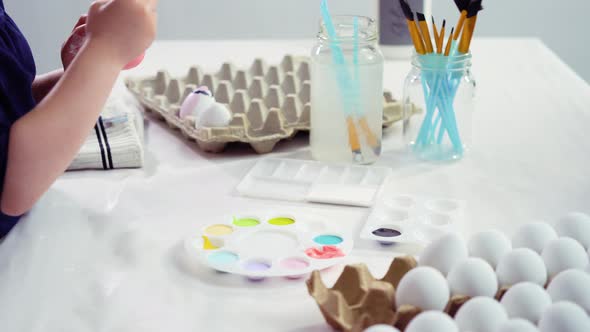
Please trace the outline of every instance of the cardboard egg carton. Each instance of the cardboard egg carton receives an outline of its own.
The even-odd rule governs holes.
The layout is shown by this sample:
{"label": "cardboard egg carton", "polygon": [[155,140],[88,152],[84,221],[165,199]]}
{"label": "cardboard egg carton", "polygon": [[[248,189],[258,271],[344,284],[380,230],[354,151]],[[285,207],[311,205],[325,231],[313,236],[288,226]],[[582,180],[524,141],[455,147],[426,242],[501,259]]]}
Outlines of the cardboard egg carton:
{"label": "cardboard egg carton", "polygon": [[[351,332],[361,332],[372,325],[385,324],[393,326],[403,332],[414,317],[423,312],[420,308],[404,305],[398,307],[395,302],[395,291],[404,275],[417,266],[417,262],[411,255],[394,259],[383,279],[377,279],[371,275],[367,267],[363,264],[346,266],[338,279],[332,288],[327,288],[321,278],[319,271],[314,271],[307,283],[308,292],[316,301],[322,314],[329,325],[338,331]],[[453,318],[462,305],[467,302],[470,298],[466,296],[452,296],[444,311]],[[508,288],[502,288],[496,297],[498,301]]]}
{"label": "cardboard egg carton", "polygon": [[[293,137],[297,131],[310,131],[311,91],[310,66],[308,58],[286,55],[279,65],[268,66],[262,59],[256,59],[248,69],[239,69],[230,63],[224,63],[217,73],[205,73],[198,67],[191,67],[186,76],[177,78],[171,77],[167,71],[160,71],[153,77],[126,80],[127,87],[138,99],[147,111],[154,113],[172,128],[179,130],[187,139],[197,142],[202,149],[208,152],[221,152],[228,143],[235,142],[249,143],[257,153],[269,153],[280,140]],[[226,105],[233,115],[229,126],[216,128],[196,128],[194,117],[180,118],[179,111],[184,99],[199,86],[208,86],[217,101]],[[383,124],[386,128],[403,119],[403,110],[401,102],[395,100],[390,92],[384,92],[383,103]],[[416,107],[415,114],[419,111]]]}

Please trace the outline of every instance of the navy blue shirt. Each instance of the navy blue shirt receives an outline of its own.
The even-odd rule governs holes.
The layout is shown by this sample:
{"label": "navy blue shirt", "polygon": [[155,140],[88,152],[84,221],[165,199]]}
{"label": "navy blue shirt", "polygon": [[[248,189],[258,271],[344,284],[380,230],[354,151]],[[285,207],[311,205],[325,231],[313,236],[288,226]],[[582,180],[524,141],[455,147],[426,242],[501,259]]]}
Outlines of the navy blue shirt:
{"label": "navy blue shirt", "polygon": [[[18,119],[34,108],[36,104],[32,92],[32,83],[36,74],[36,68],[31,50],[26,40],[10,17],[5,13],[3,1],[0,0],[0,188],[3,188],[6,170],[9,135],[11,125]],[[0,210],[0,238],[7,234],[14,226],[20,218],[5,215]]]}

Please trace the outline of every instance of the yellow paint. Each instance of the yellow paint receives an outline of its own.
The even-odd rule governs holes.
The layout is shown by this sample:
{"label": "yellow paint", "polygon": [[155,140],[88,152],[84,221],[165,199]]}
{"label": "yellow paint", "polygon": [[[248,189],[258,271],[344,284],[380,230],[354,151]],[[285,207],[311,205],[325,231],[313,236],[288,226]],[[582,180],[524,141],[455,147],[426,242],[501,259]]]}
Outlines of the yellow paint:
{"label": "yellow paint", "polygon": [[214,225],[210,226],[205,229],[205,233],[210,236],[220,236],[227,235],[233,233],[233,229],[231,226],[227,225],[217,224],[219,225]]}
{"label": "yellow paint", "polygon": [[203,236],[203,249],[206,250],[215,250],[220,248],[215,246],[214,246],[209,239],[205,236]]}

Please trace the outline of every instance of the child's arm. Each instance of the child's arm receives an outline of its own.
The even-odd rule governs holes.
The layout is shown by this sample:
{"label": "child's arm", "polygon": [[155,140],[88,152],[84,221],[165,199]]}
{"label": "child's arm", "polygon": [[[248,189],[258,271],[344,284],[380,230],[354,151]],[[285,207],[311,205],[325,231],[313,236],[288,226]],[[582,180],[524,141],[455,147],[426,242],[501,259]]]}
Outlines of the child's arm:
{"label": "child's arm", "polygon": [[44,74],[38,75],[35,79],[33,83],[32,89],[33,95],[37,103],[41,102],[49,93],[61,78],[64,73],[64,69],[60,69]]}
{"label": "child's arm", "polygon": [[154,39],[156,20],[155,7],[158,0],[113,0],[94,3],[89,10],[87,29],[89,36],[87,42],[55,87],[43,101],[33,110],[13,124],[10,130],[7,167],[0,208],[5,213],[11,215],[20,215],[28,211],[59,175],[63,173],[76,154],[94,125],[118,75],[125,64],[144,51]]}

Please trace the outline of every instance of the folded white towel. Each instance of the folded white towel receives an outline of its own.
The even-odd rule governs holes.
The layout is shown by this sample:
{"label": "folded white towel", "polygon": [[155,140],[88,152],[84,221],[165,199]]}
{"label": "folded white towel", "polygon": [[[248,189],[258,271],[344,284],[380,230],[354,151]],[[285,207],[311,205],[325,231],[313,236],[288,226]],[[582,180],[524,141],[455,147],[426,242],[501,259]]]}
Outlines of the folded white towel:
{"label": "folded white towel", "polygon": [[134,97],[122,84],[118,83],[113,90],[94,128],[81,148],[77,156],[67,170],[98,169],[139,168],[143,166],[144,157],[143,136],[143,118],[141,114],[141,106]]}

